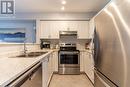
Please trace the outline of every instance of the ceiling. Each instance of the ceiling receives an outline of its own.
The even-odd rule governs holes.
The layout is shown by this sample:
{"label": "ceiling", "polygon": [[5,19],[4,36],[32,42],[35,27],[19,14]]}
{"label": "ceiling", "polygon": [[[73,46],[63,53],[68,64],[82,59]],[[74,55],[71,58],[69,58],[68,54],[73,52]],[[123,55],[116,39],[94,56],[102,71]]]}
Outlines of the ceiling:
{"label": "ceiling", "polygon": [[62,0],[15,0],[15,5],[16,13],[37,13],[50,12],[97,12],[103,8],[110,0],[66,0],[67,3],[63,6],[65,6],[65,9],[66,10],[62,11],[61,8],[63,5],[61,4]]}

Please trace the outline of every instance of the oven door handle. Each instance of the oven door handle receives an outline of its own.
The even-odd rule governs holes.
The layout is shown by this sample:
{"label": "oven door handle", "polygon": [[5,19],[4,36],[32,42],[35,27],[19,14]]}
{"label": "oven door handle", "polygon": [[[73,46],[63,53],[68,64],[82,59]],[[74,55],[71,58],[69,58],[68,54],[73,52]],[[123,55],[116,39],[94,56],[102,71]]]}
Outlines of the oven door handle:
{"label": "oven door handle", "polygon": [[63,51],[65,52],[60,52],[60,54],[79,54],[79,52],[73,52]]}

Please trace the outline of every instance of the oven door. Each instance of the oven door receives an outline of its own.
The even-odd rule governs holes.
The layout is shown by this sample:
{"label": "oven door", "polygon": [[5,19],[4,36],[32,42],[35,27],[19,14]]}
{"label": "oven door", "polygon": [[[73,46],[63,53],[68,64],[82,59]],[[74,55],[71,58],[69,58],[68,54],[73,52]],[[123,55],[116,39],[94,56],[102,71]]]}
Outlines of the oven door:
{"label": "oven door", "polygon": [[72,67],[76,66],[74,67],[79,66],[80,61],[79,58],[79,51],[60,51],[59,56],[59,66],[61,67],[66,66],[67,68],[67,66]]}
{"label": "oven door", "polygon": [[59,74],[80,74],[80,64],[79,51],[60,51],[59,54],[59,65],[58,70]]}

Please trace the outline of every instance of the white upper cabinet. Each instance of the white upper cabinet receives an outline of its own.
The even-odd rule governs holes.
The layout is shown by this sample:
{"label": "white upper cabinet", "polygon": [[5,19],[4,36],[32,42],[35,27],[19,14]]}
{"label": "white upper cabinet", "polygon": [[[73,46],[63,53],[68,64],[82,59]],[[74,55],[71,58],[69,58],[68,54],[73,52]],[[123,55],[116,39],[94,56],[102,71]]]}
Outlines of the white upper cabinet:
{"label": "white upper cabinet", "polygon": [[75,21],[54,21],[55,23],[56,26],[57,24],[57,29],[60,31],[77,31],[77,22]]}
{"label": "white upper cabinet", "polygon": [[44,21],[40,22],[40,29],[39,33],[40,31],[39,35],[40,33],[40,38],[42,38],[46,39],[50,38],[50,33],[51,25],[49,21]]}
{"label": "white upper cabinet", "polygon": [[53,21],[50,21],[50,37],[48,38],[53,39],[59,39],[59,28],[58,24]]}
{"label": "white upper cabinet", "polygon": [[89,37],[89,22],[87,21],[79,21],[78,25],[77,23],[78,27],[78,39],[88,39]]}
{"label": "white upper cabinet", "polygon": [[66,21],[66,29],[64,30],[69,31],[77,31],[78,26],[77,28],[77,26],[78,22],[76,21]]}
{"label": "white upper cabinet", "polygon": [[40,26],[41,26],[40,29],[40,38],[49,39],[59,39],[59,31],[77,31],[78,35],[78,37],[76,38],[81,39],[87,39],[89,36],[88,32],[89,34],[89,26],[88,21],[41,21]]}
{"label": "white upper cabinet", "polygon": [[40,26],[41,26],[40,29],[40,38],[47,39],[59,39],[59,25],[54,21],[41,21]]}
{"label": "white upper cabinet", "polygon": [[59,27],[59,31],[67,31],[67,28],[68,26],[66,21],[56,21],[56,22]]}
{"label": "white upper cabinet", "polygon": [[90,19],[89,26],[89,38],[93,38],[94,36],[94,31],[95,27],[94,20],[93,18],[91,21]]}

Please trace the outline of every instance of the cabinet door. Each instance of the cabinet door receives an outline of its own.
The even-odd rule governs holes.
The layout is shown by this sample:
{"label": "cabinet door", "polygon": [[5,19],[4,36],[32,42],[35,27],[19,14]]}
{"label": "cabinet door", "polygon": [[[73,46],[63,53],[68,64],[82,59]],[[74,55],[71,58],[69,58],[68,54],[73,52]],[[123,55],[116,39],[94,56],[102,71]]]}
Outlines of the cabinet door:
{"label": "cabinet door", "polygon": [[48,67],[49,71],[48,69],[49,73],[48,71],[49,76],[48,81],[48,85],[49,85],[53,72],[54,72],[53,67],[53,54],[52,52],[49,56]]}
{"label": "cabinet door", "polygon": [[78,29],[78,22],[80,21],[67,21],[68,27],[67,25],[67,30],[70,31],[77,31]]}
{"label": "cabinet door", "polygon": [[86,52],[85,51],[84,64],[85,72],[88,76],[93,83],[94,81],[94,67],[93,58],[91,54]]}
{"label": "cabinet door", "polygon": [[89,38],[93,38],[94,36],[94,31],[95,27],[94,20],[93,19],[89,21]]}
{"label": "cabinet door", "polygon": [[49,83],[50,82],[53,71],[52,68],[52,62],[53,62],[51,57],[51,53],[50,55],[46,57],[43,61],[42,66],[42,71],[43,77],[42,75],[43,83],[43,87],[48,87]]}
{"label": "cabinet door", "polygon": [[53,57],[54,69],[55,72],[58,72],[58,52],[56,51],[57,52],[53,52]]}
{"label": "cabinet door", "polygon": [[49,39],[50,38],[50,34],[51,24],[50,25],[49,21],[41,21],[41,25],[40,30],[41,28],[40,33],[40,38]]}
{"label": "cabinet door", "polygon": [[88,39],[89,37],[89,32],[88,29],[89,31],[89,26],[88,21],[79,21],[78,24],[78,39]]}
{"label": "cabinet door", "polygon": [[58,23],[54,21],[50,21],[50,38],[53,39],[59,39],[59,31],[60,27],[59,29],[59,23]]}
{"label": "cabinet door", "polygon": [[59,28],[59,31],[67,31],[67,27],[68,27],[67,21],[56,21],[57,24]]}
{"label": "cabinet door", "polygon": [[47,87],[48,83],[47,85],[49,76],[48,74],[49,70],[48,72],[48,58],[45,58],[42,63],[42,87]]}
{"label": "cabinet door", "polygon": [[89,54],[85,52],[84,53],[85,57],[84,58],[84,68],[85,72],[89,77],[89,73],[91,68],[90,69],[91,65],[90,64],[91,62],[89,58]]}
{"label": "cabinet door", "polygon": [[84,52],[80,52],[80,72],[83,72],[84,70]]}
{"label": "cabinet door", "polygon": [[92,54],[89,54],[89,57],[91,62],[90,66],[91,65],[90,75],[90,79],[94,84],[94,60]]}
{"label": "cabinet door", "polygon": [[77,26],[78,22],[79,21],[58,21],[58,23],[57,21],[59,28],[60,26],[59,31],[77,31],[78,25]]}
{"label": "cabinet door", "polygon": [[[51,68],[51,55],[49,55],[48,58],[48,71],[49,77],[50,79],[52,69]],[[49,79],[48,78],[48,80],[49,80]]]}

